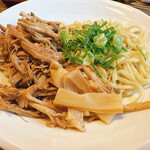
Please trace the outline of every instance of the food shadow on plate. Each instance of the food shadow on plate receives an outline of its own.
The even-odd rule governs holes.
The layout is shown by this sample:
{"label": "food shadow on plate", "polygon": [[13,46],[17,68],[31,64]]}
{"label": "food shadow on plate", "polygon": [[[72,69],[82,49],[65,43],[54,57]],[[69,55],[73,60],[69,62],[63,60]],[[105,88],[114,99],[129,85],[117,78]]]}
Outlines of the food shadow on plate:
{"label": "food shadow on plate", "polygon": [[13,117],[15,116],[13,115],[18,116],[18,115],[4,110],[0,110],[0,113],[6,112],[4,113],[9,117]]}
{"label": "food shadow on plate", "polygon": [[124,119],[123,118],[123,114],[116,114],[109,124],[110,124],[118,120]]}
{"label": "food shadow on plate", "polygon": [[18,117],[23,121],[26,123],[30,122],[29,121],[29,118],[31,117],[24,116],[17,114],[13,113],[3,110],[1,110],[0,113],[2,112],[6,112],[4,113],[10,118],[14,117]]}

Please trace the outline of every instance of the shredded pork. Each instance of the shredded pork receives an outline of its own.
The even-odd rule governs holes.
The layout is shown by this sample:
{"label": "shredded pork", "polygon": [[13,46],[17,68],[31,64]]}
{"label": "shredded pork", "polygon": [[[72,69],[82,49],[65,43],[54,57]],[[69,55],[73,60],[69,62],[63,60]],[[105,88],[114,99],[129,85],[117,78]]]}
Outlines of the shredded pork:
{"label": "shredded pork", "polygon": [[[0,25],[1,32],[0,33],[0,47],[1,51],[0,56],[0,63],[2,68],[4,72],[8,72],[9,76],[8,76],[11,86],[0,85],[0,109],[12,112],[18,114],[26,116],[35,117],[45,117],[49,118],[47,125],[51,127],[58,126],[64,128],[71,127],[79,129],[81,131],[85,131],[84,124],[84,116],[85,112],[71,108],[61,107],[53,104],[53,101],[57,93],[58,88],[64,88],[70,90],[79,94],[95,92],[104,93],[111,93],[112,89],[110,86],[106,85],[98,78],[96,74],[90,66],[74,65],[70,64],[70,61],[66,62],[63,55],[61,51],[62,46],[62,42],[59,36],[59,31],[63,28],[60,26],[61,22],[50,21],[46,21],[39,18],[32,13],[27,15],[24,11],[19,14],[23,17],[18,20],[18,24],[15,26],[11,25],[7,25],[7,27]],[[91,120],[97,118],[97,114],[86,112],[86,116]]]}

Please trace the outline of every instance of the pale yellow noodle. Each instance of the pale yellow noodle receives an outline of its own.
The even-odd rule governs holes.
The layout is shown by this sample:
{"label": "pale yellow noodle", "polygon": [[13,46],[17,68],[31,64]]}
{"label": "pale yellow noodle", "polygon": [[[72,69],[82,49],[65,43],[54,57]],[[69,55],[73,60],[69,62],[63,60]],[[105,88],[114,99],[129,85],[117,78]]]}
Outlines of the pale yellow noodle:
{"label": "pale yellow noodle", "polygon": [[134,93],[138,88],[138,95],[133,102],[138,101],[139,101],[143,98],[144,94],[143,85],[150,83],[150,65],[147,59],[145,61],[141,53],[137,48],[137,44],[143,52],[145,56],[149,55],[144,51],[144,43],[143,39],[146,33],[142,31],[141,27],[140,27],[136,25],[125,28],[123,25],[117,22],[111,22],[111,19],[108,23],[109,26],[114,26],[117,31],[117,35],[118,34],[124,38],[124,46],[128,47],[128,46],[132,47],[127,51],[129,52],[124,52],[121,54],[125,56],[124,57],[117,59],[117,65],[115,61],[114,63],[113,61],[112,66],[117,68],[113,69],[115,70],[105,69],[99,66],[97,67],[103,77],[102,80],[105,83],[110,85],[114,88],[116,89],[120,89],[121,92],[122,90],[123,97],[127,97]]}

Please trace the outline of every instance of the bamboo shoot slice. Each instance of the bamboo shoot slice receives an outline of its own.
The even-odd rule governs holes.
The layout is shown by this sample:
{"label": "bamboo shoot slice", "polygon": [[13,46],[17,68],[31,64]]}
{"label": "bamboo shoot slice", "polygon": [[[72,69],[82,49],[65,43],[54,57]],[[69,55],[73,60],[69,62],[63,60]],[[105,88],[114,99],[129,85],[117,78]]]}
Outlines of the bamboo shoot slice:
{"label": "bamboo shoot slice", "polygon": [[69,108],[68,107],[68,112],[66,118],[66,119],[68,122],[68,127],[73,127],[78,129],[83,132],[85,132],[84,124],[83,119],[83,112],[81,111]]}
{"label": "bamboo shoot slice", "polygon": [[[92,92],[92,91],[87,81],[83,76],[79,70],[77,69],[67,74],[64,78],[64,88],[67,89],[68,89],[67,85],[69,84],[66,84],[70,81],[72,84],[72,85],[70,84],[69,86],[75,86],[77,93],[79,93],[79,94]],[[68,87],[70,88],[72,87]]]}
{"label": "bamboo shoot slice", "polygon": [[59,87],[63,88],[64,84],[63,86],[63,80],[64,76],[69,72],[63,68],[62,67],[58,62],[54,61],[52,61],[50,67],[51,76],[53,83],[56,87],[61,88]]}
{"label": "bamboo shoot slice", "polygon": [[96,113],[96,114],[100,120],[102,120],[104,123],[109,124],[116,114],[100,114]]}
{"label": "bamboo shoot slice", "polygon": [[123,112],[123,108],[122,99],[121,95],[114,94],[96,93],[92,93],[78,94],[69,90],[61,88],[59,88],[55,98],[54,100],[54,104],[57,105],[74,108],[78,110],[91,111],[91,112],[102,113],[108,114],[117,113],[121,113]]}

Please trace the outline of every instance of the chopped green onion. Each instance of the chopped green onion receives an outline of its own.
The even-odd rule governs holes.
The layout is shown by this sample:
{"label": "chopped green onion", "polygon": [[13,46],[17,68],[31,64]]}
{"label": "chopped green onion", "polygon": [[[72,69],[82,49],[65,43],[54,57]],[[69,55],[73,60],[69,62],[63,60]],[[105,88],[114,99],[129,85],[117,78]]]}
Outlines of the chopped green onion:
{"label": "chopped green onion", "polygon": [[127,48],[123,47],[121,49],[126,52],[128,51]]}
{"label": "chopped green onion", "polygon": [[103,21],[102,19],[103,24],[99,27],[101,28],[105,26],[106,26],[107,29],[106,23],[107,25],[107,21]]}
{"label": "chopped green onion", "polygon": [[123,47],[123,38],[119,35],[114,35],[113,39],[113,43],[114,47],[119,48]]}
{"label": "chopped green onion", "polygon": [[94,37],[94,44],[97,46],[95,47],[102,48],[106,45],[107,41],[107,39],[104,33],[99,34],[98,36]]}
{"label": "chopped green onion", "polygon": [[116,47],[112,47],[113,51],[117,54],[119,54],[121,52],[120,48]]}
{"label": "chopped green onion", "polygon": [[62,36],[65,38],[69,37],[69,33],[68,30],[64,29],[62,29],[62,31],[61,29],[59,33],[61,37]]}
{"label": "chopped green onion", "polygon": [[94,70],[99,77],[102,78],[101,74],[99,72],[96,67],[92,62],[91,65]]}
{"label": "chopped green onion", "polygon": [[83,60],[83,64],[85,65],[89,65],[90,63],[94,63],[94,55],[89,51],[87,55]]}
{"label": "chopped green onion", "polygon": [[115,60],[117,65],[117,59],[121,57],[123,57],[124,56],[119,54],[123,51],[127,52],[128,48],[125,48],[123,44],[123,38],[119,35],[116,34],[117,32],[114,27],[108,27],[107,25],[107,21],[101,21],[103,22],[100,26],[97,22],[93,22],[95,23],[91,25],[86,25],[83,29],[79,30],[76,29],[72,31],[73,32],[69,34],[69,33],[66,29],[62,29],[59,33],[61,40],[62,38],[63,46],[62,51],[65,57],[70,60],[71,63],[76,63],[86,65],[91,65],[91,66],[99,77],[102,78],[101,74],[100,74],[95,65],[95,64],[99,64],[104,68],[114,69],[115,68],[111,65]]}
{"label": "chopped green onion", "polygon": [[146,57],[143,52],[141,48],[137,45],[136,47],[141,53],[145,61],[146,61]]}

